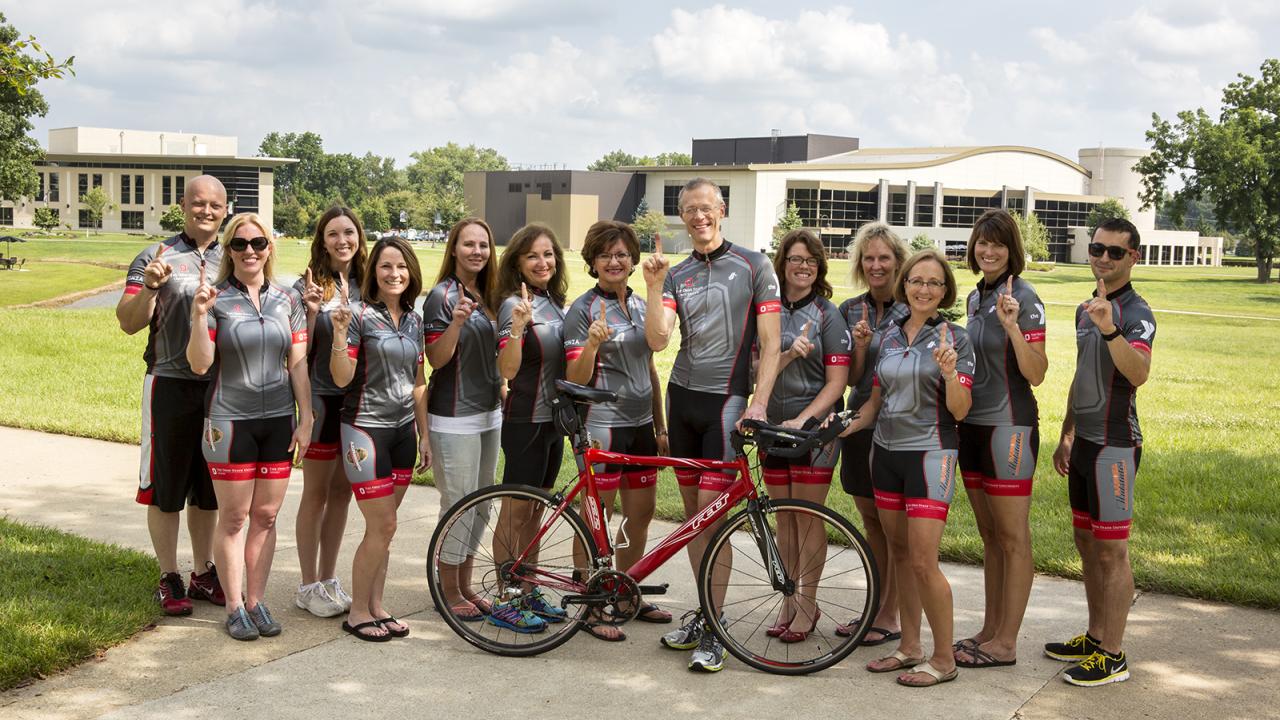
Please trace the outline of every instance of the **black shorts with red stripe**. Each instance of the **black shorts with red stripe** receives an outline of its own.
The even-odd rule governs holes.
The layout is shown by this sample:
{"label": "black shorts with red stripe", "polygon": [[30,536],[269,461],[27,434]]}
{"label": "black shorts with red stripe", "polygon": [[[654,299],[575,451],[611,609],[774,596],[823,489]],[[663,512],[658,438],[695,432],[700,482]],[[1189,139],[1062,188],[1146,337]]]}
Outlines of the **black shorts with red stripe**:
{"label": "black shorts with red stripe", "polygon": [[966,490],[980,491],[993,496],[1026,497],[1031,496],[1039,445],[1039,426],[1002,426],[980,425],[962,422],[958,426],[960,468]]}
{"label": "black shorts with red stripe", "polygon": [[201,442],[201,446],[212,480],[219,481],[288,480],[292,467],[292,453],[289,448],[295,427],[293,416],[278,416],[270,418],[230,420],[207,420]]}
{"label": "black shorts with red stripe", "polygon": [[954,494],[957,463],[957,450],[946,449],[891,451],[875,443],[872,458],[872,473],[877,509],[904,512],[908,518],[925,518],[946,521],[950,504]]}
{"label": "black shorts with red stripe", "polygon": [[313,421],[312,440],[303,458],[315,460],[337,460],[340,439],[340,418],[344,399],[344,395],[320,395],[312,394]]}
{"label": "black shorts with red stripe", "polygon": [[[588,423],[587,428],[594,447],[615,452],[634,455],[653,456],[659,455],[652,422],[640,426],[630,427],[616,427],[596,426]],[[629,490],[656,488],[658,471],[655,467],[608,464],[594,466],[597,489],[603,492],[615,491],[620,487]]]}
{"label": "black shorts with red stripe", "polygon": [[1074,528],[1089,531],[1098,540],[1125,540],[1129,537],[1133,513],[1134,485],[1142,453],[1142,446],[1126,447],[1102,445],[1076,437],[1069,457],[1068,488]]}
{"label": "black shorts with red stripe", "polygon": [[142,403],[141,455],[138,489],[135,498],[139,504],[157,506],[162,512],[178,512],[188,505],[204,510],[217,510],[217,504],[208,467],[200,451],[201,438],[204,428],[204,402],[210,381],[157,376],[149,374],[144,377]]}
{"label": "black shorts with red stripe", "polygon": [[417,455],[417,441],[416,424],[411,421],[395,428],[360,426],[342,423],[340,448],[345,472],[357,501],[370,500],[392,495],[397,487],[406,487],[410,484]]}

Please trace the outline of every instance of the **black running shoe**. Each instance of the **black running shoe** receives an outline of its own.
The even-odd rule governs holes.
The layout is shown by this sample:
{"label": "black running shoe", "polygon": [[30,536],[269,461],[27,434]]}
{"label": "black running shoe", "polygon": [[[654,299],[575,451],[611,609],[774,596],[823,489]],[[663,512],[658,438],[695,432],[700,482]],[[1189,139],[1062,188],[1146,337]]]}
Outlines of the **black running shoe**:
{"label": "black running shoe", "polygon": [[1077,663],[1085,660],[1101,650],[1099,642],[1086,632],[1065,642],[1053,642],[1044,644],[1044,652],[1046,656],[1059,661]]}
{"label": "black running shoe", "polygon": [[1067,683],[1078,686],[1090,687],[1125,681],[1129,678],[1129,674],[1126,657],[1123,651],[1115,655],[1099,650],[1080,663],[1068,669],[1062,673],[1063,678]]}

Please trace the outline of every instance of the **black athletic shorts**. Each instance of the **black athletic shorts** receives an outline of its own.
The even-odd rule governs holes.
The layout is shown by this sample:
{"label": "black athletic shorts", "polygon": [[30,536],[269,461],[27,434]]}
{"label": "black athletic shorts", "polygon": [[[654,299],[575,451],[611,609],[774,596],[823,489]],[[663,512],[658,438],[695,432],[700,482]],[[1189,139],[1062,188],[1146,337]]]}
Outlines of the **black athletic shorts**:
{"label": "black athletic shorts", "polygon": [[153,505],[165,512],[179,512],[188,504],[204,510],[217,510],[217,504],[208,467],[200,451],[201,439],[204,428],[204,405],[209,381],[165,377],[148,374],[144,377],[142,405],[141,456],[137,502],[144,505]]}
{"label": "black athletic shorts", "polygon": [[959,461],[965,488],[969,490],[981,490],[987,495],[1029,497],[1031,493],[1039,446],[1039,426],[986,426],[961,422],[958,426],[959,448]]}
{"label": "black athletic shorts", "polygon": [[841,484],[845,492],[850,495],[869,499],[874,498],[874,490],[871,472],[871,457],[874,428],[866,428],[842,439],[841,466],[840,474]]}
{"label": "black athletic shorts", "polygon": [[[670,449],[672,457],[732,461],[735,456],[731,443],[730,435],[747,406],[747,398],[736,395],[722,395],[690,390],[669,382],[666,397]],[[731,473],[677,469],[675,473],[678,483],[683,486],[696,486],[711,490],[722,490],[736,477]]]}
{"label": "black athletic shorts", "polygon": [[[656,456],[658,452],[657,444],[652,422],[639,426],[625,427],[587,426],[594,447],[615,452],[636,455]],[[656,487],[658,471],[656,467],[608,464],[595,466],[594,470],[598,489],[602,491],[610,491],[622,487],[633,489]]]}
{"label": "black athletic shorts", "polygon": [[344,395],[320,395],[312,394],[313,420],[312,440],[304,456],[307,459],[322,460],[333,460],[337,458],[340,436],[340,416],[344,399]]}
{"label": "black athletic shorts", "polygon": [[905,512],[907,517],[946,520],[955,489],[958,451],[953,449],[889,451],[878,444],[873,444],[872,473],[877,509]]}
{"label": "black athletic shorts", "polygon": [[564,451],[564,439],[552,421],[538,423],[505,421],[501,430],[501,445],[505,460],[502,483],[507,484],[522,484],[545,489],[553,486],[559,473]]}
{"label": "black athletic shorts", "polygon": [[1101,540],[1126,540],[1130,533],[1133,511],[1134,486],[1142,452],[1142,447],[1117,447],[1097,444],[1077,437],[1073,444],[1069,460],[1068,487],[1074,528],[1091,531],[1094,537]]}
{"label": "black athletic shorts", "polygon": [[269,418],[232,420],[207,420],[202,442],[202,450],[212,478],[217,481],[240,481],[262,479],[288,479],[292,468],[292,453],[289,449],[295,427],[293,415]]}
{"label": "black athletic shorts", "polygon": [[341,447],[345,473],[357,501],[385,497],[393,494],[395,487],[404,487],[410,484],[418,450],[416,427],[414,420],[394,428],[361,426],[340,423]]}

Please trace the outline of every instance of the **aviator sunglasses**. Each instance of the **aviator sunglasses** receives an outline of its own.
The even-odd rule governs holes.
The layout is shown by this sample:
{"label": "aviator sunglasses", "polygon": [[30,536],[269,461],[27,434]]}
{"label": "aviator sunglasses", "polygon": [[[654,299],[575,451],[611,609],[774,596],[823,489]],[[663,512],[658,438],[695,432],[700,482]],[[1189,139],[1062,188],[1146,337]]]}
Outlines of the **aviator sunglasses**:
{"label": "aviator sunglasses", "polygon": [[1089,255],[1093,257],[1101,257],[1104,253],[1112,260],[1120,260],[1131,251],[1129,248],[1118,246],[1112,246],[1097,242],[1090,242],[1087,248]]}
{"label": "aviator sunglasses", "polygon": [[259,252],[266,250],[269,244],[269,240],[263,236],[259,236],[251,239],[236,237],[229,240],[227,245],[232,251],[243,252],[250,246],[256,251]]}

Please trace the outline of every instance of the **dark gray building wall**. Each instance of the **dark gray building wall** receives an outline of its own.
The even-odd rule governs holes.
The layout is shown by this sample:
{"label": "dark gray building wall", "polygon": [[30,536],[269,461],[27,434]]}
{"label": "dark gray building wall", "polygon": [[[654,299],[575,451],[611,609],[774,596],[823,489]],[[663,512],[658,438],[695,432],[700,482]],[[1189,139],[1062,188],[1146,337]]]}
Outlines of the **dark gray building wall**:
{"label": "dark gray building wall", "polygon": [[698,139],[692,140],[692,157],[694,165],[740,165],[752,163],[782,163],[801,162],[824,156],[855,150],[859,147],[859,139],[850,137],[811,134],[793,136]]}
{"label": "dark gray building wall", "polygon": [[[493,231],[496,244],[504,246],[519,228],[526,224],[526,196],[532,194],[547,198],[558,195],[597,195],[599,204],[599,219],[609,219],[630,222],[644,194],[644,174],[617,172],[572,171],[564,170],[545,170],[488,172],[485,176],[485,218]],[[570,239],[564,237],[563,243],[567,248]]]}

